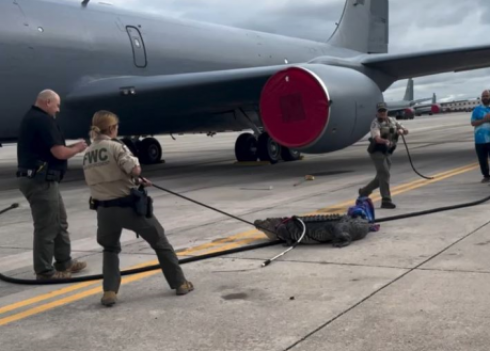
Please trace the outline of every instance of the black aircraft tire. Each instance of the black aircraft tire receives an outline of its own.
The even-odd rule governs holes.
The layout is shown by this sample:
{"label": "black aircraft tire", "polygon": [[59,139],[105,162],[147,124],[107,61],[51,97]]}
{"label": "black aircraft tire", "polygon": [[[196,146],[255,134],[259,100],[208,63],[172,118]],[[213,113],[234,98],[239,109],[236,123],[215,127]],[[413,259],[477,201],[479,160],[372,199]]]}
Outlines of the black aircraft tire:
{"label": "black aircraft tire", "polygon": [[276,142],[266,133],[262,133],[258,139],[258,156],[261,161],[268,161],[272,164],[277,163],[281,158],[281,146]]}
{"label": "black aircraft tire", "polygon": [[301,159],[301,154],[300,152],[296,150],[292,150],[289,148],[282,146],[281,155],[282,159],[287,162],[296,161],[297,161]]}
{"label": "black aircraft tire", "polygon": [[158,140],[154,138],[145,138],[140,142],[139,149],[139,156],[141,164],[155,164],[160,162],[162,157],[162,148]]}
{"label": "black aircraft tire", "polygon": [[257,141],[253,134],[248,133],[244,133],[239,136],[236,141],[235,146],[235,154],[237,162],[253,162],[257,161]]}

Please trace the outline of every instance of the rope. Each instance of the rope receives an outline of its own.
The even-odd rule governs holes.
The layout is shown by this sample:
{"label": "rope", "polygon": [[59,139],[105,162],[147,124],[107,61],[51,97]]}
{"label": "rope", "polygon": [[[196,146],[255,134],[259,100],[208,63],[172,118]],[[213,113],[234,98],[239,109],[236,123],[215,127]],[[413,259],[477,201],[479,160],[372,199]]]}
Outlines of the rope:
{"label": "rope", "polygon": [[408,145],[403,134],[401,134],[404,144],[406,149],[410,164],[414,172],[421,177],[425,179],[431,180],[435,178],[433,177],[428,177],[421,174],[416,170],[413,164],[411,156],[409,150]]}

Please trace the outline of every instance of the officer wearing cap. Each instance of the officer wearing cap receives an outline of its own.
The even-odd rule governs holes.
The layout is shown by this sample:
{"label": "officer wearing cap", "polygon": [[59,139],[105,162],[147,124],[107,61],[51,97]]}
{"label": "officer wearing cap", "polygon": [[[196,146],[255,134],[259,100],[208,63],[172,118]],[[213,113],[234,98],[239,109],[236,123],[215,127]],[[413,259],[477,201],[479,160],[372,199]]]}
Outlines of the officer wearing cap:
{"label": "officer wearing cap", "polygon": [[[86,149],[87,145],[84,140],[67,147],[62,132],[56,121],[56,115],[60,110],[60,96],[50,89],[41,91],[38,95],[35,103],[26,114],[21,122],[17,147],[18,168],[17,173],[19,189],[30,204],[34,227],[33,257],[34,269],[38,280],[70,278],[71,274],[79,272],[87,266],[85,262],[71,260],[71,245],[69,236],[66,210],[58,187],[67,169],[67,160]],[[56,262],[53,268],[53,256]]]}
{"label": "officer wearing cap", "polygon": [[194,289],[192,283],[186,280],[173,248],[166,238],[163,228],[156,218],[152,215],[151,198],[147,197],[143,187],[152,186],[149,181],[141,177],[141,168],[138,160],[123,143],[116,139],[118,132],[118,117],[113,113],[106,111],[98,111],[93,117],[91,131],[91,138],[94,142],[86,151],[83,162],[83,169],[86,182],[90,189],[91,195],[91,208],[97,211],[98,228],[97,233],[97,241],[103,248],[103,295],[100,303],[106,306],[111,306],[116,303],[121,280],[118,255],[121,251],[120,238],[123,228],[133,231],[147,241],[155,251],[165,277],[171,289],[175,289],[178,296],[186,294]]}
{"label": "officer wearing cap", "polygon": [[376,177],[368,184],[363,188],[359,189],[359,196],[365,197],[370,195],[373,191],[379,187],[382,198],[381,208],[388,209],[393,209],[397,207],[392,201],[390,190],[390,182],[391,156],[396,148],[399,135],[408,134],[408,130],[399,123],[394,118],[388,117],[387,105],[383,102],[377,103],[377,116],[373,121],[371,125],[368,152],[373,163],[376,169]]}

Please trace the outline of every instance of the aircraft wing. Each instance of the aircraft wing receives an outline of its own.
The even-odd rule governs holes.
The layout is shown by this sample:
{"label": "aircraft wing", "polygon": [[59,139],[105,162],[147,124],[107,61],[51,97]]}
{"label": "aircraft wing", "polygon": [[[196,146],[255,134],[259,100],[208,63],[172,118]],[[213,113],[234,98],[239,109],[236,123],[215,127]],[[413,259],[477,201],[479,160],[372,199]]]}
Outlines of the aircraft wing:
{"label": "aircraft wing", "polygon": [[105,78],[91,81],[75,87],[64,99],[68,107],[90,113],[100,109],[109,109],[121,115],[143,116],[147,118],[165,115],[213,113],[225,112],[248,105],[258,104],[261,91],[268,78],[279,70],[284,69],[286,65],[273,66],[182,74],[153,76],[136,76]]}
{"label": "aircraft wing", "polygon": [[361,62],[364,66],[379,70],[391,76],[396,77],[397,80],[441,73],[448,72],[456,72],[481,68],[490,67],[490,44],[483,46],[478,46],[462,48],[436,50],[417,53],[401,54],[385,54],[373,56],[366,56]]}

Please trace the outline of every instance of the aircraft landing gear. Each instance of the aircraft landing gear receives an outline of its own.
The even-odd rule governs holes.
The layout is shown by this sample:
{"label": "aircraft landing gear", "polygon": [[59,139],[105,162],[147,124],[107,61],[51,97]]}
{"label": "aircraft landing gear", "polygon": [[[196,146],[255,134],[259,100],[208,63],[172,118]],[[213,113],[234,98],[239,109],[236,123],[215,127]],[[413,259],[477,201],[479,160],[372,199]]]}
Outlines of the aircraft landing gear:
{"label": "aircraft landing gear", "polygon": [[287,162],[300,160],[301,158],[301,154],[299,151],[290,149],[285,147],[282,147],[281,156],[283,160]]}
{"label": "aircraft landing gear", "polygon": [[258,159],[261,161],[267,161],[274,165],[282,159],[284,161],[295,161],[300,159],[301,155],[299,151],[289,149],[280,145],[271,138],[268,133],[262,132],[257,139],[252,133],[243,133],[238,138],[235,145],[235,155],[238,162],[254,162]]}
{"label": "aircraft landing gear", "polygon": [[146,138],[140,141],[141,140],[126,138],[121,139],[136,157],[137,156],[142,164],[155,164],[160,162],[162,157],[162,148],[158,140],[154,138]]}
{"label": "aircraft landing gear", "polygon": [[141,163],[146,164],[155,164],[161,162],[162,153],[162,149],[159,141],[154,138],[144,138],[140,143],[139,148],[138,146],[139,152],[139,156]]}
{"label": "aircraft landing gear", "polygon": [[235,147],[235,154],[237,161],[242,162],[252,162],[257,161],[257,140],[253,134],[249,133],[244,133],[239,136],[236,142]]}
{"label": "aircraft landing gear", "polygon": [[268,161],[272,164],[278,163],[281,158],[281,153],[282,147],[269,136],[269,134],[265,132],[259,135],[258,142],[258,158],[262,161]]}

